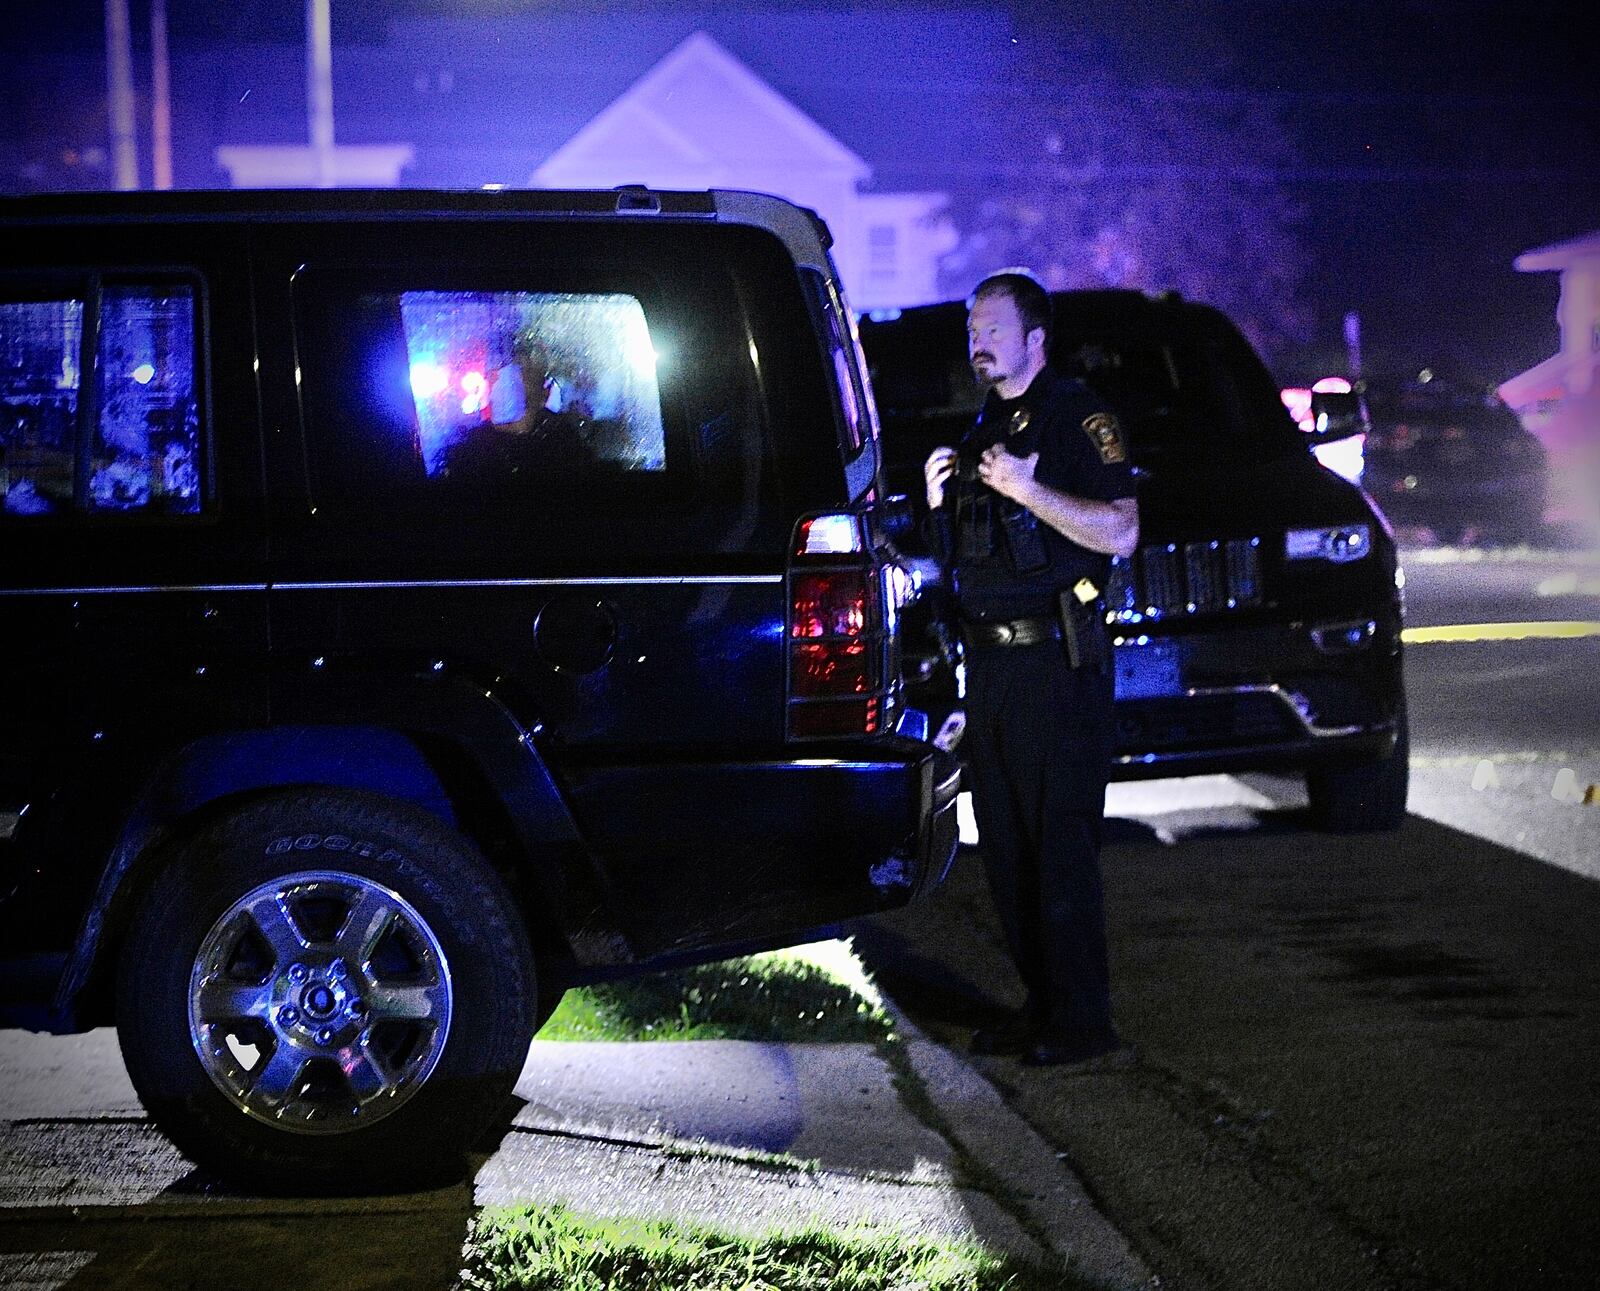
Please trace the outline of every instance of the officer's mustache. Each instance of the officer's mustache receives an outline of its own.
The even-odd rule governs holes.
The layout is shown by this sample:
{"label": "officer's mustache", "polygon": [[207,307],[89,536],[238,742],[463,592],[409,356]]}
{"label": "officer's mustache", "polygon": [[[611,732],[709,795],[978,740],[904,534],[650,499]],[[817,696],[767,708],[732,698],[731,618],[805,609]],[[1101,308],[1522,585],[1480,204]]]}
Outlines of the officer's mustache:
{"label": "officer's mustache", "polygon": [[978,352],[972,356],[970,361],[974,364],[981,362],[996,362],[994,356],[986,352]]}

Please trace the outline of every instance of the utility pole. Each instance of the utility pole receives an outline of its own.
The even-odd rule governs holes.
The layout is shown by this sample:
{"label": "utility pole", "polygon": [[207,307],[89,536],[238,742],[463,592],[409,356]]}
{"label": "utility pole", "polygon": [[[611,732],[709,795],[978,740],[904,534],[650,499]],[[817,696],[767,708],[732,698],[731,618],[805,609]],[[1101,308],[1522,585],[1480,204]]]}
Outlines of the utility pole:
{"label": "utility pole", "polygon": [[1351,380],[1360,380],[1362,366],[1360,317],[1358,312],[1350,311],[1345,314],[1343,322],[1347,354],[1347,364]]}
{"label": "utility pole", "polygon": [[314,164],[316,186],[326,188],[334,185],[334,139],[330,0],[307,0],[307,95],[310,141]]}
{"label": "utility pole", "polygon": [[159,191],[172,188],[171,110],[169,62],[165,0],[151,0],[152,90],[152,162],[154,187]]}
{"label": "utility pole", "polygon": [[115,180],[118,190],[132,190],[138,188],[138,178],[133,97],[131,32],[127,0],[105,0],[108,84],[108,115],[110,119]]}

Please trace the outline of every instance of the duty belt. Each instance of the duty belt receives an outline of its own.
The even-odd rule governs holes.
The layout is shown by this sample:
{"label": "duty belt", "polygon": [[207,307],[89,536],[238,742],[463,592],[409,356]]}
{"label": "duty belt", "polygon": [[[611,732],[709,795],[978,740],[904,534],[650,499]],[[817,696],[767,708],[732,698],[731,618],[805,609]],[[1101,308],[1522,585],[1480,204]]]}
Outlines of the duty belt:
{"label": "duty belt", "polygon": [[1062,629],[1059,621],[1052,617],[1030,617],[1010,620],[992,621],[963,621],[961,629],[963,638],[971,648],[1026,646],[1061,639]]}

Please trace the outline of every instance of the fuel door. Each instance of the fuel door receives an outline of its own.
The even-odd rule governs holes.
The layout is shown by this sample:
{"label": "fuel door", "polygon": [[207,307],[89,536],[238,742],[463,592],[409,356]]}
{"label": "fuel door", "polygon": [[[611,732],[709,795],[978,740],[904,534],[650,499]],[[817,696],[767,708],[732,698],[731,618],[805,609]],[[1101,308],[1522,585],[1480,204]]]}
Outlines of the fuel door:
{"label": "fuel door", "polygon": [[540,657],[557,672],[586,674],[598,671],[611,661],[617,644],[618,626],[614,607],[605,601],[577,595],[559,597],[548,602],[537,612],[534,624],[534,642]]}

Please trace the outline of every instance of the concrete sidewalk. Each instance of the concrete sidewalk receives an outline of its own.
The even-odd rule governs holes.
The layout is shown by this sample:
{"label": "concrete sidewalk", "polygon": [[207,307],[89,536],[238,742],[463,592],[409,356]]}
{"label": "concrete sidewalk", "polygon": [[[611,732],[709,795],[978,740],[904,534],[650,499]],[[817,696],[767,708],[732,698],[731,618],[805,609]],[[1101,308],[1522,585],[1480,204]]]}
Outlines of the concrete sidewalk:
{"label": "concrete sidewalk", "polygon": [[[1063,1256],[1111,1288],[1148,1285],[1149,1273],[1052,1151],[967,1063],[928,1039],[898,1018],[912,1066],[950,1140],[916,1117],[896,1092],[892,1070],[872,1045],[791,1045],[728,1041],[591,1044],[534,1042],[517,1090],[523,1106],[470,1185],[419,1196],[341,1203],[255,1198],[233,1193],[197,1172],[149,1125],[128,1083],[110,1031],[60,1039],[0,1031],[0,1285],[94,1286],[97,1255],[139,1274],[102,1285],[156,1285],[189,1268],[212,1231],[228,1248],[204,1264],[213,1273],[272,1248],[268,1232],[290,1223],[348,1231],[356,1214],[365,1233],[440,1227],[439,1269],[449,1266],[449,1234],[472,1205],[561,1203],[593,1215],[674,1218],[752,1233],[816,1223],[972,1240],[995,1250]],[[364,1243],[370,1263],[358,1285],[382,1286],[408,1263],[402,1247],[392,1259]],[[139,1251],[138,1244],[160,1236],[161,1251]],[[419,1268],[402,1284],[425,1285]]]}
{"label": "concrete sidewalk", "polygon": [[[719,1041],[642,1044],[535,1044],[517,1091],[527,1102],[499,1150],[476,1177],[477,1203],[559,1202],[586,1213],[687,1219],[752,1234],[813,1223],[970,1240],[993,1249],[1034,1256],[1056,1253],[1112,1287],[1143,1286],[1149,1275],[1055,1154],[970,1066],[899,1019],[910,1063],[954,1143],[913,1115],[896,1092],[892,1071],[874,1047],[863,1044],[790,1045]],[[998,1196],[973,1186],[998,1181]]]}

